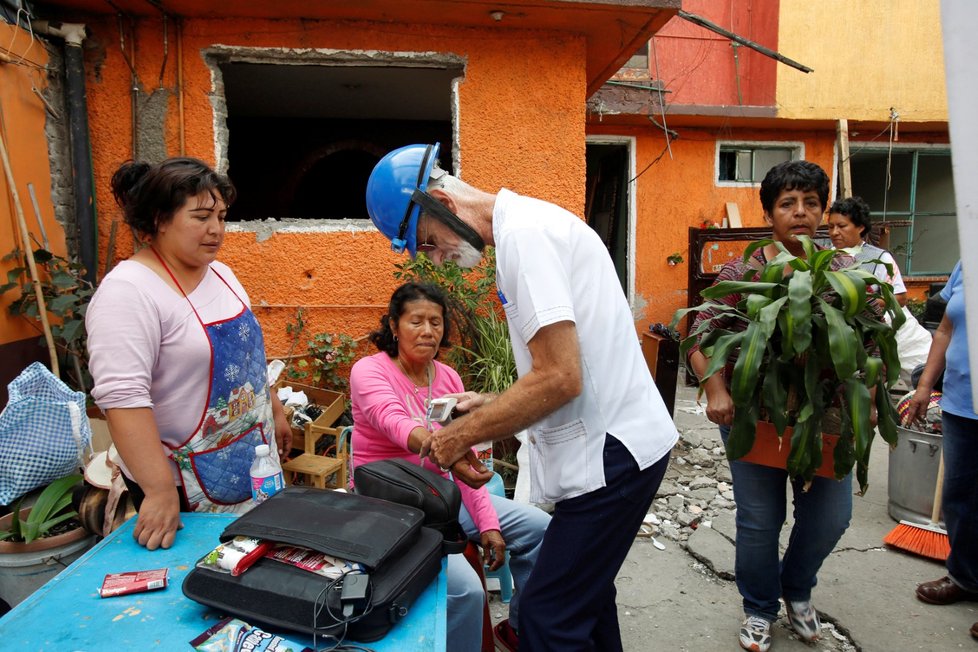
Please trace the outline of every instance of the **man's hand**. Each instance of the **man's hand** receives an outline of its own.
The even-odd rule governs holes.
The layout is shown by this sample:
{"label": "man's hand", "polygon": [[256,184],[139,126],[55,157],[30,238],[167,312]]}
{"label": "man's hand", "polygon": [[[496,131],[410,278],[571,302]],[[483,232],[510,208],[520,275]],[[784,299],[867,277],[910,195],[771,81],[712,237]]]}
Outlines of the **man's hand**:
{"label": "man's hand", "polygon": [[488,567],[488,571],[494,571],[501,567],[505,561],[505,556],[506,544],[499,530],[489,530],[481,533],[481,545],[483,552],[483,564]]}
{"label": "man's hand", "polygon": [[177,530],[183,527],[180,517],[180,502],[177,488],[173,485],[169,491],[158,493],[148,493],[141,504],[133,534],[138,543],[150,550],[155,550],[160,547],[167,549],[173,545]]}

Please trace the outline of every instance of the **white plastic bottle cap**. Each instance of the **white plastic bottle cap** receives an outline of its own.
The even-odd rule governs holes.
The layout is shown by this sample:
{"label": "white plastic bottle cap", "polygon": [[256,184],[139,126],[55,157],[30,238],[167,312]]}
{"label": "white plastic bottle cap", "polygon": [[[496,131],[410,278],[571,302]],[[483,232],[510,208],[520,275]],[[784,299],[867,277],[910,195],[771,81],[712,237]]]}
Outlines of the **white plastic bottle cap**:
{"label": "white plastic bottle cap", "polygon": [[256,456],[267,456],[270,454],[270,450],[269,445],[265,444],[261,444],[256,446],[255,450]]}

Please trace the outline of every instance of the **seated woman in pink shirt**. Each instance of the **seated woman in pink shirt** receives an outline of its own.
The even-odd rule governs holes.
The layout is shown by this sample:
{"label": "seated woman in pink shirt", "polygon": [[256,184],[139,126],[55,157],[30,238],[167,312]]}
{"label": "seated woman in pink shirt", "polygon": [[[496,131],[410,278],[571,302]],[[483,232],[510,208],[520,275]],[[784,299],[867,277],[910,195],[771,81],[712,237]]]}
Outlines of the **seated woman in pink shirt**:
{"label": "seated woman in pink shirt", "polygon": [[[370,335],[379,352],[358,361],[351,371],[351,394],[354,428],[352,437],[353,467],[380,459],[401,458],[448,476],[428,460],[419,460],[420,445],[432,429],[441,427],[437,423],[427,424],[425,417],[429,400],[465,391],[458,373],[435,359],[441,348],[447,345],[449,336],[446,299],[443,291],[435,285],[406,283],[393,292],[387,314],[381,318],[381,328]],[[533,568],[550,516],[538,508],[489,494],[486,488],[474,489],[457,480],[462,499],[459,521],[469,538],[482,546],[486,562],[493,570],[501,565],[507,548],[516,591],[510,605],[510,618],[496,626],[497,643],[508,649],[515,649],[518,635],[512,625],[517,622],[520,591]],[[479,650],[481,639],[484,595],[480,578],[461,554],[448,555],[448,650]]]}

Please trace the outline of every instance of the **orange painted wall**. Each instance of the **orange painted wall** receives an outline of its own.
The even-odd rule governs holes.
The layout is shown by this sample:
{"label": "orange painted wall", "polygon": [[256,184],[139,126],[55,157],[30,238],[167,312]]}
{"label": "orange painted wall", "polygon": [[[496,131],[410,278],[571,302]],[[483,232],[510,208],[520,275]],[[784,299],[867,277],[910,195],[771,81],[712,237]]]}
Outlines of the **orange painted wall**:
{"label": "orange painted wall", "polygon": [[[48,55],[43,44],[36,41],[32,44],[27,31],[0,22],[0,43],[13,59],[13,63],[0,62],[0,128],[11,165],[16,190],[29,232],[41,242],[40,230],[31,202],[27,184],[33,184],[47,235],[54,253],[65,255],[65,235],[62,226],[56,222],[51,197],[51,176],[47,154],[48,148],[45,132],[46,110],[41,100],[32,90],[32,83],[39,89],[46,87],[46,73],[39,69],[48,64]],[[16,208],[6,174],[0,170],[0,258],[18,247],[24,249],[17,219]],[[8,310],[10,303],[19,297],[15,289],[0,295],[0,345],[27,339],[35,339],[41,334],[39,321],[36,328],[20,317],[11,317]],[[15,266],[8,262],[0,262],[0,280],[7,283],[7,272]]]}
{"label": "orange painted wall", "polygon": [[[585,44],[580,37],[561,33],[509,30],[503,25],[491,30],[319,21],[186,20],[182,36],[187,154],[214,162],[215,150],[210,74],[200,51],[215,44],[256,48],[315,48],[452,53],[466,58],[465,80],[459,86],[457,133],[460,177],[489,191],[503,186],[555,202],[581,215],[584,200]],[[311,332],[330,331],[359,336],[374,328],[396,283],[392,275],[397,257],[390,252],[388,241],[375,232],[332,231],[317,233],[281,233],[261,242],[250,232],[229,232],[220,259],[232,266],[248,292],[264,329],[269,355],[282,355],[290,348],[285,328],[299,306],[311,306],[305,314]],[[121,218],[109,192],[109,178],[119,163],[131,156],[129,70],[121,54],[115,17],[88,23],[98,48],[88,51],[86,63],[90,123],[100,225],[100,257],[105,257],[110,222]],[[163,50],[161,22],[146,19],[138,24],[136,67],[142,81],[151,88],[158,85]],[[168,154],[179,153],[176,96],[170,98],[166,124]],[[175,88],[175,46],[171,30],[170,54],[163,78],[163,87]],[[126,230],[121,228],[113,259],[124,258],[132,253],[132,242]],[[443,144],[443,157],[450,157],[451,147]],[[259,308],[263,302],[277,307]]]}
{"label": "orange painted wall", "polygon": [[[804,142],[805,158],[821,165],[829,174],[834,184],[833,164],[834,132],[817,132],[697,129],[685,127],[680,129],[681,137],[671,143],[672,159],[668,153],[637,179],[636,196],[637,216],[635,232],[636,259],[634,268],[636,303],[640,309],[636,326],[641,332],[654,322],[669,323],[675,310],[687,306],[688,227],[701,225],[705,221],[721,223],[725,214],[725,202],[737,202],[744,227],[765,226],[757,187],[718,187],[715,182],[715,140],[776,140]],[[592,126],[588,135],[626,135],[636,137],[636,167],[639,172],[663,151],[665,142],[661,136],[644,128]],[[666,258],[675,251],[683,253],[685,262],[675,266],[668,265]]]}

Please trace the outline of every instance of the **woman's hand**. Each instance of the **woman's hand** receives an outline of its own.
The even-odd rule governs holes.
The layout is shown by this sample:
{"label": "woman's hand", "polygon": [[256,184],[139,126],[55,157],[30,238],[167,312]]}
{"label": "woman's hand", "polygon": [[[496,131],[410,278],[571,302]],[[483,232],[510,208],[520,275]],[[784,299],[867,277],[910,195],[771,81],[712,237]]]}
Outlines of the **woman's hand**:
{"label": "woman's hand", "polygon": [[293,433],[283,406],[275,391],[271,390],[271,399],[276,443],[280,459],[284,461],[286,457],[290,453],[292,446]]}
{"label": "woman's hand", "polygon": [[909,427],[917,421],[923,421],[926,415],[930,399],[931,390],[919,384],[908,404],[908,405],[902,421],[905,427]]}
{"label": "woman's hand", "polygon": [[160,547],[167,549],[173,545],[177,530],[183,527],[180,517],[180,501],[177,486],[171,485],[167,490],[156,492],[147,492],[145,497],[140,507],[133,535],[139,544],[150,550],[155,550]]}
{"label": "woman's hand", "polygon": [[505,556],[506,544],[499,530],[489,530],[481,533],[481,546],[483,550],[483,564],[488,567],[488,571],[494,571],[501,567],[505,561]]}
{"label": "woman's hand", "polygon": [[455,409],[462,413],[467,413],[480,407],[491,400],[494,395],[488,394],[482,394],[472,391],[468,391],[461,393],[452,393],[444,395],[445,398],[457,398]]}
{"label": "woman's hand", "polygon": [[722,375],[718,373],[712,376],[706,381],[705,390],[707,401],[706,416],[710,421],[719,425],[732,425],[734,406],[732,398],[726,388]]}

